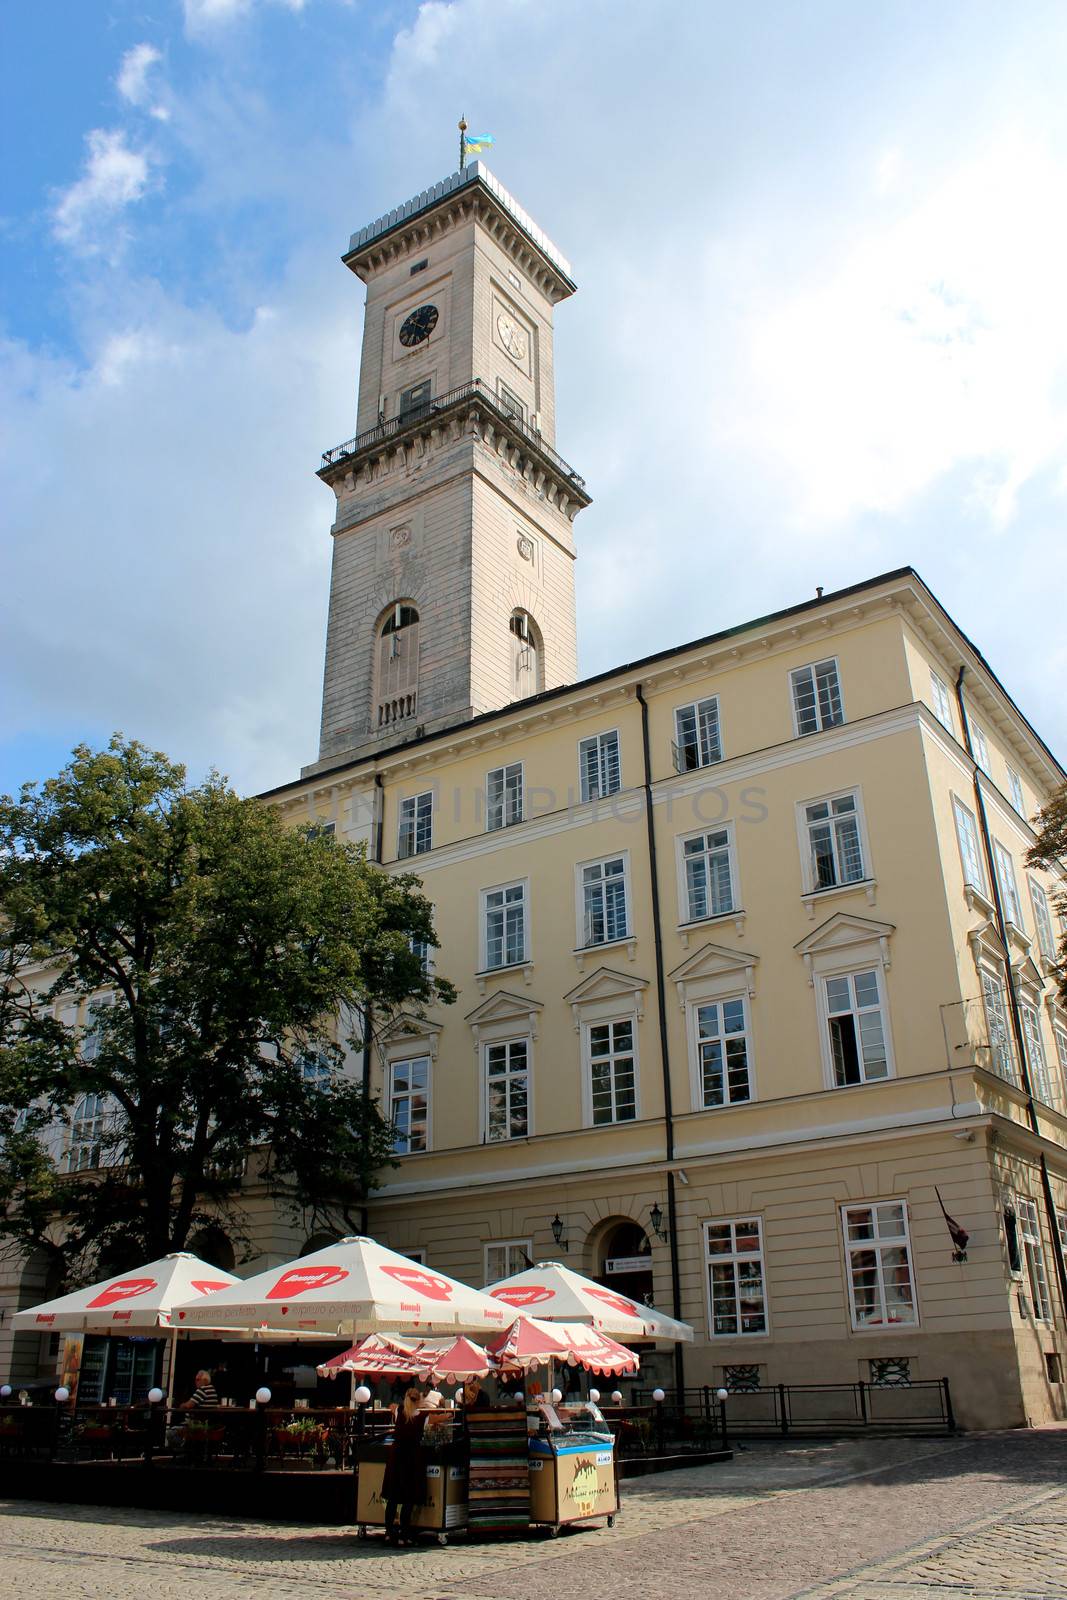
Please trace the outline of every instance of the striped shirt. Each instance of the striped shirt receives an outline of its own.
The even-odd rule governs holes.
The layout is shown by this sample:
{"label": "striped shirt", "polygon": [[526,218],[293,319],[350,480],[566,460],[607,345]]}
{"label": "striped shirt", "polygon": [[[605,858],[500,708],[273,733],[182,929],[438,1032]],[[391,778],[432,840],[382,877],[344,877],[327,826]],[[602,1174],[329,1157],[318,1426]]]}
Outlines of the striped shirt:
{"label": "striped shirt", "polygon": [[213,1383],[209,1382],[196,1388],[191,1398],[192,1407],[216,1407],[219,1403],[218,1395]]}

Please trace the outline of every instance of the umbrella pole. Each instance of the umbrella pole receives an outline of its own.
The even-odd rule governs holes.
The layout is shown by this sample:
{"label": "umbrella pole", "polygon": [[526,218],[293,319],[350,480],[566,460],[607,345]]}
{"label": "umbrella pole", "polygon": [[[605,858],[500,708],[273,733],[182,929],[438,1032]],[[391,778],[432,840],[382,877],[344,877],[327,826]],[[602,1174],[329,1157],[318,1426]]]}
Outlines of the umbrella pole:
{"label": "umbrella pole", "polygon": [[356,1379],[356,1374],[354,1368],[350,1373],[350,1392],[349,1409],[354,1411],[356,1403],[355,1399]]}
{"label": "umbrella pole", "polygon": [[176,1355],[178,1331],[177,1325],[170,1328],[168,1381],[166,1403],[168,1411],[173,1408],[176,1376]]}

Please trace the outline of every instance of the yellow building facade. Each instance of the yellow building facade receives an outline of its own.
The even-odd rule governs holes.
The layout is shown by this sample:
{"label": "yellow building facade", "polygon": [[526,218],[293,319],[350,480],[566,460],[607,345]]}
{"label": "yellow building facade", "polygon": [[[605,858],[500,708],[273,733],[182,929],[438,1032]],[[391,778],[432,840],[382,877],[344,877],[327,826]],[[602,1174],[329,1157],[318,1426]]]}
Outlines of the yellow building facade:
{"label": "yellow building facade", "polygon": [[[557,1258],[689,1321],[698,1335],[678,1374],[662,1352],[647,1355],[648,1380],[734,1386],[949,1378],[965,1425],[1012,1424],[1064,1415],[1064,1240],[1067,1233],[1067,1024],[1050,977],[1059,931],[1050,879],[1025,867],[1033,814],[1065,774],[977,652],[911,568],[574,683],[573,522],[589,496],[553,446],[552,308],[574,288],[564,258],[489,174],[475,166],[355,235],[345,262],[369,284],[358,435],[322,462],[338,503],[322,749],[301,779],[263,797],[297,823],[328,825],[391,870],[416,872],[435,907],[440,949],[427,954],[460,998],[379,1038],[367,1067],[371,1089],[397,1127],[397,1159],[370,1203],[368,1227],[382,1241],[478,1284],[531,1259]],[[409,700],[381,713],[400,674]],[[969,1234],[962,1261],[944,1216]]]}

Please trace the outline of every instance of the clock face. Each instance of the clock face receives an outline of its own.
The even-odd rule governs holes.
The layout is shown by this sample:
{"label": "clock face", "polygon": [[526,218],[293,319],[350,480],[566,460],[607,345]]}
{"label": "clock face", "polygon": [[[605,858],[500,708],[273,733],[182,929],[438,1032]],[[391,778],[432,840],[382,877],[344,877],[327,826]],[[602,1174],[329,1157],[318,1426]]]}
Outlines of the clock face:
{"label": "clock face", "polygon": [[439,318],[438,308],[432,304],[423,304],[406,317],[399,330],[399,339],[402,345],[409,347],[415,346],[426,340],[434,330]]}
{"label": "clock face", "polygon": [[525,359],[527,351],[527,343],[525,335],[512,318],[504,312],[497,317],[497,331],[503,347],[519,363]]}

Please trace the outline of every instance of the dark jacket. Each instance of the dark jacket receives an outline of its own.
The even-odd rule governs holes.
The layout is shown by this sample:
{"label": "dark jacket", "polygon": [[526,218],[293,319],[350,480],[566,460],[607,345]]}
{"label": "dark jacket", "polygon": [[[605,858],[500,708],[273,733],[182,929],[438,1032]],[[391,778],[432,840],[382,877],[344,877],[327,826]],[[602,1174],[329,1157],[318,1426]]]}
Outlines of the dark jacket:
{"label": "dark jacket", "polygon": [[387,1502],[407,1504],[421,1504],[425,1498],[425,1476],[426,1464],[422,1441],[427,1415],[421,1411],[409,1420],[405,1418],[401,1409],[393,1431],[393,1441],[388,1450],[382,1488],[382,1497]]}

